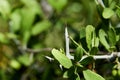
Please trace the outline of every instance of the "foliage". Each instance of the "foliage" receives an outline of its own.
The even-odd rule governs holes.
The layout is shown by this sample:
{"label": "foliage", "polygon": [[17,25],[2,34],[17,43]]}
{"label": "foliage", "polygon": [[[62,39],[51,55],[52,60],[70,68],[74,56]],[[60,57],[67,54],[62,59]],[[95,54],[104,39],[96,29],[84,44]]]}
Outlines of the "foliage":
{"label": "foliage", "polygon": [[[70,80],[85,80],[83,79],[90,80],[115,80],[120,78],[119,57],[109,61],[113,61],[106,64],[106,60],[94,60],[93,56],[98,54],[98,52],[103,52],[105,55],[107,51],[107,53],[118,52],[120,51],[120,22],[119,24],[120,18],[120,0],[103,0],[103,4],[99,0],[45,0],[0,0],[0,69],[1,67],[0,74],[0,80],[47,80],[48,78],[51,80],[62,80],[66,79]],[[73,52],[71,54],[75,59],[69,59],[69,57],[66,57],[64,49],[64,30],[65,26],[68,26],[68,30],[70,35],[71,42],[70,43],[70,48]],[[88,57],[83,58],[86,54]],[[59,50],[54,48],[62,48]],[[53,61],[53,57],[55,58]]]}

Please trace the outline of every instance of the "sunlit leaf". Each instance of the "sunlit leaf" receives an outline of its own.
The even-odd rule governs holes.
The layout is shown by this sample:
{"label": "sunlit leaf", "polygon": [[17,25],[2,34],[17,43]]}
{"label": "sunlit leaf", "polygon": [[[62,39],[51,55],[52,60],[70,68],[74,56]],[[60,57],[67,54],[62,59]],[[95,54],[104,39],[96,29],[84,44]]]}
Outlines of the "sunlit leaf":
{"label": "sunlit leaf", "polygon": [[92,45],[92,47],[98,47],[99,45],[99,38],[97,37],[96,36],[95,32],[93,32]]}
{"label": "sunlit leaf", "polygon": [[20,69],[21,65],[18,61],[13,59],[13,60],[10,61],[10,66],[15,69]]}
{"label": "sunlit leaf", "polygon": [[109,19],[110,17],[114,15],[114,11],[112,9],[108,8],[104,8],[102,15],[105,19]]}
{"label": "sunlit leaf", "polygon": [[11,21],[10,22],[10,27],[11,31],[15,32],[19,30],[21,26],[21,19],[20,10],[17,10],[13,12],[10,17]]}
{"label": "sunlit leaf", "polygon": [[90,70],[84,70],[83,73],[85,80],[106,80],[98,74]]}
{"label": "sunlit leaf", "polygon": [[54,59],[57,59],[60,64],[66,68],[68,68],[72,67],[72,63],[70,59],[69,58],[64,55],[66,54],[64,54],[59,51],[55,49],[53,49],[52,51],[52,55],[56,58]]}
{"label": "sunlit leaf", "polygon": [[86,28],[86,40],[88,48],[91,49],[92,44],[92,40],[94,29],[95,28],[91,25],[88,25]]}
{"label": "sunlit leaf", "polygon": [[4,18],[8,18],[9,15],[11,11],[11,7],[8,1],[6,0],[0,0],[0,12]]}
{"label": "sunlit leaf", "polygon": [[69,78],[68,73],[68,71],[65,71],[63,75],[63,78]]}
{"label": "sunlit leaf", "polygon": [[27,8],[23,8],[21,11],[22,17],[22,28],[23,32],[27,30],[31,30],[29,29],[31,28],[35,18],[35,14],[33,10],[28,8],[27,10]]}
{"label": "sunlit leaf", "polygon": [[36,14],[36,13],[42,16],[43,16],[43,13],[41,7],[37,1],[35,0],[30,0],[32,1],[26,0],[21,0],[21,3],[22,1],[25,5],[26,6],[30,9]]}
{"label": "sunlit leaf", "polygon": [[98,47],[99,45],[99,38],[97,36],[95,39],[95,45],[93,46]]}
{"label": "sunlit leaf", "polygon": [[[21,12],[22,16],[22,29],[23,31],[31,29],[31,28],[36,16],[38,15],[38,17],[42,17],[43,15],[43,14],[42,10],[40,6],[37,2],[36,0],[30,0],[32,1],[26,0],[21,0],[27,7],[22,8]],[[28,2],[29,2],[29,3],[28,4]]]}
{"label": "sunlit leaf", "polygon": [[34,27],[33,25],[32,31],[32,35],[36,35],[39,34],[44,31],[48,29],[51,25],[51,23],[49,21],[45,20],[46,21],[39,22],[36,24],[35,25]]}

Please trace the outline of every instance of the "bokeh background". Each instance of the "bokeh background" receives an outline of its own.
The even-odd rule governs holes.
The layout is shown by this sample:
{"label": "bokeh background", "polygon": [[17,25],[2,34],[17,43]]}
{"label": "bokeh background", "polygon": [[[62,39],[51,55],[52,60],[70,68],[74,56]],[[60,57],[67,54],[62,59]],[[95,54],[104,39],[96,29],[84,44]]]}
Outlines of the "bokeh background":
{"label": "bokeh background", "polygon": [[[67,25],[69,33],[74,39],[74,40],[79,41],[80,37],[80,31],[86,30],[85,29],[86,25],[92,25],[96,27],[102,22],[100,19],[99,13],[97,9],[99,7],[96,3],[95,0],[0,0],[0,80],[67,80],[62,78],[63,72],[65,72],[60,69],[58,62],[47,59],[46,56],[52,57],[51,52],[52,48],[63,49],[65,49],[65,47],[64,30]],[[109,80],[113,80],[111,77],[111,73],[110,69],[112,69],[113,65],[112,63],[103,63],[102,67],[100,65],[101,61],[100,62],[99,60],[97,65],[99,65],[98,69],[100,72],[98,72]],[[116,27],[116,26],[120,26],[119,19],[118,17],[114,16],[111,20],[113,25]],[[120,0],[110,0],[115,4],[119,4]],[[71,42],[69,47],[73,50],[76,48]],[[102,68],[100,69],[99,68],[100,66]],[[109,65],[109,70],[108,68]]]}

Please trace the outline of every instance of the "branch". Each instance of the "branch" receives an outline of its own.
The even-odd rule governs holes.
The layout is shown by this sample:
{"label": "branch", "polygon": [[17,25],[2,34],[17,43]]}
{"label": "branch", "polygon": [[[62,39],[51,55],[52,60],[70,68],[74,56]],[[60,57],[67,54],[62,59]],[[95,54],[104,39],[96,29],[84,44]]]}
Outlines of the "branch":
{"label": "branch", "polygon": [[[101,59],[108,59],[109,60],[113,58],[120,57],[120,52],[114,52],[108,55],[95,55],[92,57],[96,60]],[[86,55],[85,56],[84,55],[80,61],[89,56]]]}
{"label": "branch", "polygon": [[[28,48],[24,49],[19,40],[15,39],[13,40],[15,44],[16,44],[18,49],[23,53],[26,52],[33,53],[46,52],[46,51],[49,52],[53,49],[51,48],[46,48],[36,49],[32,49]],[[93,55],[93,57],[95,60],[100,59],[108,59],[108,60],[113,58],[120,57],[120,52],[113,52],[110,54],[111,53],[101,52],[101,51],[96,54],[103,54],[101,55]],[[75,52],[75,50],[73,49],[69,49],[69,37],[67,29],[67,26],[65,29],[65,35],[66,49],[66,56],[70,59],[74,59],[74,56],[72,56],[71,57],[70,52]],[[90,55],[84,55],[80,61],[89,56]],[[52,57],[51,60],[53,60]],[[48,58],[47,56],[46,58]],[[106,55],[105,56],[105,54],[106,54]]]}
{"label": "branch", "polygon": [[46,48],[36,49],[32,49],[28,48],[24,51],[28,52],[33,53],[45,52],[49,52],[54,48]]}
{"label": "branch", "polygon": [[[120,57],[120,52],[112,52],[111,54],[105,55],[97,55],[91,56],[96,60],[97,59],[110,59],[118,57]],[[69,48],[69,37],[67,29],[67,26],[65,29],[65,34],[66,48],[66,56],[70,59],[74,59],[74,57],[70,55],[69,51],[70,53]],[[84,55],[80,61],[89,56],[90,56],[92,55],[87,55],[86,53],[85,57]],[[101,53],[103,54],[107,52],[98,52],[98,54],[102,54]],[[75,44],[79,46],[73,39],[72,40]],[[83,52],[88,53],[86,51]],[[84,49],[83,48],[83,50],[84,50]]]}
{"label": "branch", "polygon": [[[18,50],[22,53],[29,52],[29,53],[33,53],[46,52],[52,52],[50,51],[54,48],[43,48],[37,49],[25,48],[21,45],[20,41],[16,39],[13,39],[13,41],[15,44]],[[75,50],[73,49],[69,49],[70,52],[75,52]]]}

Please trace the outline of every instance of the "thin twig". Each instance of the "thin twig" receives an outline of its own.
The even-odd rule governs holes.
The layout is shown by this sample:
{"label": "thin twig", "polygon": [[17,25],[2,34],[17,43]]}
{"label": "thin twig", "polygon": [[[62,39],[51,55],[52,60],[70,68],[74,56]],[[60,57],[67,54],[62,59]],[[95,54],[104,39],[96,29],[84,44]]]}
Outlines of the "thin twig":
{"label": "thin twig", "polygon": [[73,43],[82,49],[86,55],[89,55],[89,53],[80,45],[75,41],[74,41],[72,37],[70,35],[70,39],[74,42]]}
{"label": "thin twig", "polygon": [[27,48],[25,51],[32,53],[36,53],[43,52],[49,52],[54,48],[45,48],[37,49],[33,49]]}

